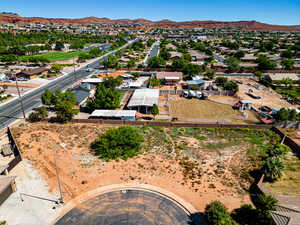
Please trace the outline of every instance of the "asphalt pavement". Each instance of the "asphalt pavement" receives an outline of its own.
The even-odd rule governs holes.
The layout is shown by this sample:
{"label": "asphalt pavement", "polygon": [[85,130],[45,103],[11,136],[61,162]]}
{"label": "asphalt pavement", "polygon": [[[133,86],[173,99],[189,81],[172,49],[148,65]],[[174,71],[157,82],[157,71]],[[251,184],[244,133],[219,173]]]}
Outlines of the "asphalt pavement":
{"label": "asphalt pavement", "polygon": [[101,225],[188,225],[192,224],[192,220],[198,224],[205,225],[202,215],[196,215],[200,218],[192,218],[189,214],[173,201],[155,193],[139,190],[122,190],[120,191],[114,191],[99,195],[79,204],[56,222],[55,225],[90,225],[94,224]]}
{"label": "asphalt pavement", "polygon": [[[86,77],[92,74],[94,71],[88,72],[87,67],[92,69],[98,66],[100,62],[104,61],[108,56],[114,54],[120,50],[129,46],[139,39],[135,39],[134,41],[129,42],[123,46],[102,56],[97,60],[76,71],[63,76],[49,83],[34,90],[24,94],[21,98],[22,100],[25,113],[40,105],[41,101],[40,99],[42,95],[46,89],[53,91],[60,89],[63,90],[69,86]],[[20,97],[0,106],[0,129],[8,126],[17,119],[22,118],[22,110]]]}

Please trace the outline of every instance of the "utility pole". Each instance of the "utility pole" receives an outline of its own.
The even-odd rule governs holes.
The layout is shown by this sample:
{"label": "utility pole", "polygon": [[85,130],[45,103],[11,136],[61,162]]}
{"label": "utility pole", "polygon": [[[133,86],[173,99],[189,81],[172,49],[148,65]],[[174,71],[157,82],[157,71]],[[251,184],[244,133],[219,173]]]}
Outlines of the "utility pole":
{"label": "utility pole", "polygon": [[26,119],[26,117],[24,107],[22,98],[20,92],[17,79],[16,74],[15,76],[16,86],[19,97],[20,102],[21,106],[24,119]]}

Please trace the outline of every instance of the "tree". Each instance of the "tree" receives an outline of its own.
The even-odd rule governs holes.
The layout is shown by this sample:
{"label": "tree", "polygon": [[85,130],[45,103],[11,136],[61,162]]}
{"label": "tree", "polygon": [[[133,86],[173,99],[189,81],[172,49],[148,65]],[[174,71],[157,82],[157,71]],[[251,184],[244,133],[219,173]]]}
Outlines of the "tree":
{"label": "tree", "polygon": [[234,81],[227,81],[224,85],[224,90],[228,90],[231,91],[236,92],[240,89],[239,88],[238,84]]}
{"label": "tree", "polygon": [[263,55],[259,55],[259,56],[256,61],[258,64],[258,69],[261,70],[272,70],[276,67],[276,63],[268,58],[267,56]]}
{"label": "tree", "polygon": [[122,84],[123,79],[120,77],[112,78],[114,77],[109,77],[105,79],[104,79],[103,83],[106,88],[112,88],[114,89]]}
{"label": "tree", "polygon": [[238,51],[234,53],[234,57],[238,59],[240,59],[244,57],[245,56],[245,52],[241,51]]}
{"label": "tree", "polygon": [[242,225],[257,225],[257,211],[252,205],[244,204],[246,205],[242,205],[241,207],[234,210],[231,215],[233,219],[237,222]]}
{"label": "tree", "polygon": [[95,96],[87,101],[87,105],[86,105],[89,112],[93,112],[96,109],[114,109],[119,107],[121,98],[121,95],[119,91],[113,88],[106,88],[104,84],[102,83],[101,83],[97,86]]}
{"label": "tree", "polygon": [[187,63],[184,59],[180,58],[181,59],[176,59],[172,62],[172,66],[170,66],[174,69],[178,70],[182,70],[185,66]]}
{"label": "tree", "polygon": [[190,78],[191,77],[200,73],[201,71],[201,67],[198,65],[190,63],[186,63],[183,68],[183,74],[187,76],[186,77]]}
{"label": "tree", "polygon": [[239,62],[240,64],[239,60],[234,57],[227,57],[224,62],[228,67],[228,71],[230,72],[234,72],[239,70],[240,69]]}
{"label": "tree", "polygon": [[12,63],[17,62],[18,60],[18,56],[14,54],[9,54],[7,55],[1,56],[0,59],[1,62]]}
{"label": "tree", "polygon": [[263,166],[263,170],[266,177],[268,179],[271,181],[274,181],[278,179],[282,176],[282,170],[284,169],[284,165],[282,160],[280,158],[276,157],[270,157],[266,159]]}
{"label": "tree", "polygon": [[159,56],[163,59],[165,60],[169,60],[171,56],[171,54],[167,49],[163,48],[160,52]]}
{"label": "tree", "polygon": [[281,64],[284,68],[284,69],[288,70],[292,70],[294,67],[295,62],[293,60],[285,58],[285,60],[284,58],[281,62]]}
{"label": "tree", "polygon": [[300,120],[299,115],[295,109],[287,109],[283,108],[279,110],[274,116],[274,118],[278,121],[298,121]]}
{"label": "tree", "polygon": [[78,61],[80,62],[84,62],[92,57],[86,52],[81,52],[78,56]]}
{"label": "tree", "polygon": [[207,221],[209,225],[238,225],[231,217],[226,208],[220,201],[214,201],[212,202],[206,206],[205,210],[205,214]]}
{"label": "tree", "polygon": [[214,71],[210,71],[205,74],[205,75],[209,80],[213,80],[215,76],[215,72]]}
{"label": "tree", "polygon": [[228,78],[224,77],[217,77],[215,80],[215,82],[217,85],[224,86],[224,85],[228,80]]}
{"label": "tree", "polygon": [[89,54],[91,58],[95,58],[101,56],[102,55],[102,51],[98,48],[93,48],[87,53]]}
{"label": "tree", "polygon": [[47,88],[41,97],[42,103],[45,105],[49,106],[53,105],[53,96],[52,92],[50,92]]}
{"label": "tree", "polygon": [[79,111],[78,109],[74,109],[74,103],[64,100],[66,101],[62,101],[58,102],[58,103],[55,108],[55,112],[57,117],[60,121],[65,123],[66,122],[71,121],[75,115],[79,113]]}
{"label": "tree", "polygon": [[127,68],[134,68],[136,65],[136,61],[132,59],[130,59],[127,63]]}
{"label": "tree", "polygon": [[164,59],[158,56],[153,56],[155,57],[151,57],[148,62],[148,67],[151,68],[159,68],[165,65],[166,63]]}
{"label": "tree", "polygon": [[39,107],[33,110],[35,111],[31,113],[30,112],[29,119],[31,122],[40,121],[40,120],[48,117],[48,113],[46,108],[44,106],[40,106],[42,107]]}
{"label": "tree", "polygon": [[151,110],[151,113],[154,117],[155,119],[155,116],[159,114],[159,109],[157,105],[155,104],[154,104]]}
{"label": "tree", "polygon": [[59,64],[54,64],[52,65],[50,70],[54,73],[59,73],[61,70],[63,66]]}
{"label": "tree", "polygon": [[133,157],[138,154],[141,147],[141,144],[144,140],[142,136],[138,133],[137,129],[130,126],[125,126],[117,128],[108,130],[104,133],[99,135],[99,137],[91,144],[91,148],[99,158],[106,160],[115,160],[120,158],[126,160],[131,157]]}
{"label": "tree", "polygon": [[118,58],[119,57],[115,56],[109,55],[107,59],[102,63],[105,68],[117,68],[119,67]]}
{"label": "tree", "polygon": [[289,85],[293,84],[293,80],[290,78],[284,78],[279,82],[284,85],[285,85],[285,87],[289,86]]}
{"label": "tree", "polygon": [[153,39],[148,39],[147,42],[147,46],[150,47],[155,43],[155,40]]}
{"label": "tree", "polygon": [[293,56],[293,54],[291,50],[289,49],[287,50],[282,52],[280,56],[283,58],[286,58],[291,59]]}
{"label": "tree", "polygon": [[53,93],[46,89],[44,93],[41,97],[41,99],[44,105],[53,106],[54,106],[54,110],[58,119],[63,122],[67,122],[71,120],[75,114],[76,115],[79,111],[80,110],[74,109],[74,107],[76,103],[76,99],[74,93],[69,91],[62,92],[61,90],[58,90]]}
{"label": "tree", "polygon": [[155,78],[150,78],[149,81],[151,87],[159,87],[161,83],[159,79]]}
{"label": "tree", "polygon": [[182,59],[183,59],[188,62],[191,62],[192,60],[192,56],[189,54],[184,54],[182,55]]}
{"label": "tree", "polygon": [[267,195],[261,194],[262,195],[258,195],[258,198],[256,202],[256,205],[258,216],[257,220],[258,224],[269,225],[271,221],[271,211],[275,211],[276,209],[276,205],[278,201],[273,197],[271,195]]}
{"label": "tree", "polygon": [[69,48],[72,49],[78,50],[79,49],[83,49],[84,47],[84,42],[82,41],[76,41],[72,43]]}

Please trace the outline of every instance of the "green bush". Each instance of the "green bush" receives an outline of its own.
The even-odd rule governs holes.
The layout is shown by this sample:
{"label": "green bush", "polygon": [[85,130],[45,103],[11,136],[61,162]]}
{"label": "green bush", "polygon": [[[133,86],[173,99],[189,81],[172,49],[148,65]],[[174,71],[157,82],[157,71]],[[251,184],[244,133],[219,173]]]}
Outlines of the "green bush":
{"label": "green bush", "polygon": [[220,201],[214,201],[212,202],[206,206],[205,213],[206,218],[209,225],[238,225],[231,217],[226,208]]}
{"label": "green bush", "polygon": [[125,160],[132,157],[136,156],[139,152],[141,144],[145,139],[140,135],[136,129],[130,126],[124,126],[114,129],[109,129],[104,133],[99,135],[99,137],[91,144],[91,148],[95,153],[97,155],[102,159],[107,160],[115,160],[120,158]]}
{"label": "green bush", "polygon": [[275,181],[279,179],[282,175],[282,170],[284,169],[284,165],[282,159],[281,159],[277,157],[270,157],[266,159],[263,166],[263,170],[266,178],[267,179],[271,181]]}
{"label": "green bush", "polygon": [[48,113],[47,109],[43,106],[39,107],[33,110],[35,111],[33,112],[29,115],[29,120],[32,122],[41,121],[39,120],[44,119],[48,117]]}

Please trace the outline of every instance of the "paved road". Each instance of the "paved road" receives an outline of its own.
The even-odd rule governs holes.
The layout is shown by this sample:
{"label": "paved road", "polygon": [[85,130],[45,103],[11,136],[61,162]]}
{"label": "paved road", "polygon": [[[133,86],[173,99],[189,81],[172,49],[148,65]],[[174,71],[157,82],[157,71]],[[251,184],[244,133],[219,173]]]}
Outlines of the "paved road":
{"label": "paved road", "polygon": [[[98,64],[106,59],[109,55],[114,54],[121,49],[125,48],[137,41],[139,39],[136,39],[117,49],[104,55],[97,60],[74,72],[70,73],[55,80],[46,85],[39,88],[22,96],[23,104],[25,112],[28,112],[41,104],[40,98],[43,93],[45,89],[49,89],[50,91],[54,91],[60,89],[65,89],[69,86],[81,79],[86,77],[94,72],[86,72],[87,68],[95,68]],[[18,118],[22,118],[22,112],[21,108],[20,99],[16,99],[12,101],[0,106],[0,129],[7,126]]]}
{"label": "paved road", "polygon": [[153,56],[158,56],[160,47],[160,42],[158,41],[156,42],[155,42],[151,48],[151,49],[148,56],[147,57],[145,61],[145,64],[146,66],[150,58],[155,57]]}
{"label": "paved road", "polygon": [[[67,213],[57,221],[55,225],[90,225],[94,224],[101,225],[187,225],[191,224],[191,218],[186,212],[174,202],[155,193],[139,190],[127,190],[125,191],[114,191],[99,195],[80,204]],[[203,224],[203,218],[199,220],[198,224]]]}

